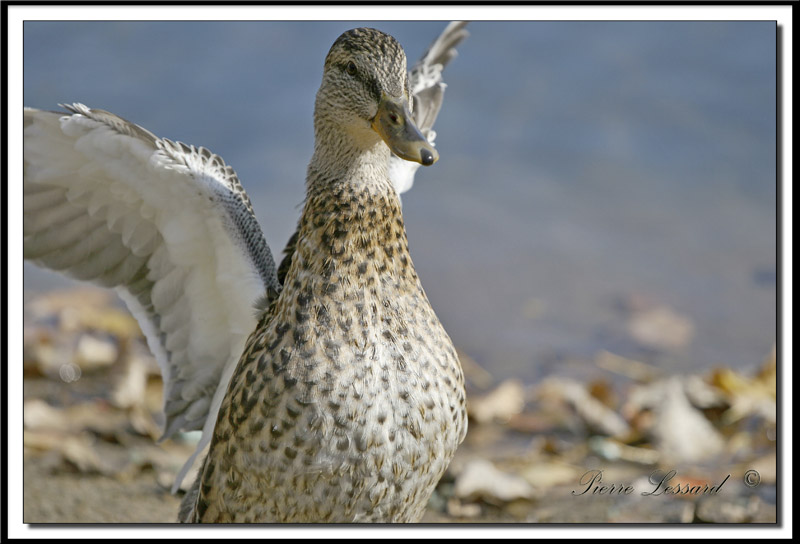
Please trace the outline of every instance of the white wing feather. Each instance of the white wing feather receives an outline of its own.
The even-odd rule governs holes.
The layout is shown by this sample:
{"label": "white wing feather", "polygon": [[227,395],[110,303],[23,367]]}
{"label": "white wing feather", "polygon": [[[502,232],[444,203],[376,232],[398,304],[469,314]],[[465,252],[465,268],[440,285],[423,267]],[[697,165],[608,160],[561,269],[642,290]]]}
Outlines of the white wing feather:
{"label": "white wing feather", "polygon": [[[232,169],[211,152],[163,139],[112,114],[77,104],[67,107],[69,115],[25,108],[24,153],[24,258],[76,278],[115,288],[137,319],[160,366],[164,380],[165,439],[180,431],[203,428],[204,432],[198,451],[210,441],[216,416],[231,375],[256,322],[255,302],[270,289],[279,290],[274,262],[257,223],[249,201]],[[191,458],[179,477],[178,484],[195,457]]]}
{"label": "white wing feather", "polygon": [[[421,58],[412,68],[409,74],[409,91],[413,99],[413,115],[416,125],[432,145],[436,136],[433,127],[441,107],[446,85],[443,81],[442,72],[444,68],[457,54],[455,47],[470,34],[465,28],[467,21],[455,21],[450,23],[432,44]],[[413,186],[415,173],[421,165],[392,155],[389,168],[389,175],[399,195],[406,192]]]}

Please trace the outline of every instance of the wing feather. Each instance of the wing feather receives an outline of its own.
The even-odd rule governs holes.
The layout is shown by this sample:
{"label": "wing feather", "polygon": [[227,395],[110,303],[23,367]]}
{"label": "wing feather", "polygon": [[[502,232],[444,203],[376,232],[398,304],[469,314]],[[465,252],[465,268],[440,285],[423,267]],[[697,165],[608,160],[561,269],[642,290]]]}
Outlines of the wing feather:
{"label": "wing feather", "polygon": [[[433,127],[443,102],[444,90],[446,85],[443,81],[442,72],[444,68],[457,54],[456,46],[470,35],[465,28],[467,21],[455,21],[448,24],[440,36],[433,41],[426,52],[412,68],[409,74],[409,91],[412,97],[414,121],[424,136],[433,144],[436,136]],[[420,164],[404,160],[392,155],[390,163],[389,174],[398,193],[401,194],[407,191],[413,186],[415,174]]]}
{"label": "wing feather", "polygon": [[24,157],[24,258],[73,277],[114,288],[140,324],[150,348],[159,363],[164,380],[165,438],[183,430],[205,429],[198,451],[209,441],[221,399],[247,338],[256,326],[255,301],[269,290],[280,291],[274,261],[256,220],[252,207],[233,170],[209,150],[158,138],[150,132],[111,113],[77,104],[65,106],[67,114],[25,108]]}

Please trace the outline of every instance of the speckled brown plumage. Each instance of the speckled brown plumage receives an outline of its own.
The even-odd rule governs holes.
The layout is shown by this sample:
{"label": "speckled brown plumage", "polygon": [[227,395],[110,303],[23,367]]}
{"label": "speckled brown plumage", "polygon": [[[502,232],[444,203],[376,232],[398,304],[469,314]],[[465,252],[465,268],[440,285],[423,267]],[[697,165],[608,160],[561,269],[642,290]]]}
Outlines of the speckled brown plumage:
{"label": "speckled brown plumage", "polygon": [[463,374],[454,347],[430,305],[411,261],[399,199],[387,175],[389,149],[371,127],[381,94],[408,96],[405,56],[395,39],[372,29],[358,29],[342,35],[329,51],[315,110],[316,146],[307,174],[307,196],[296,235],[289,244],[287,261],[282,266],[283,289],[260,318],[256,331],[250,336],[220,410],[210,449],[194,487],[184,501],[180,520],[198,522],[404,522],[420,520],[431,494],[464,437],[467,428]]}

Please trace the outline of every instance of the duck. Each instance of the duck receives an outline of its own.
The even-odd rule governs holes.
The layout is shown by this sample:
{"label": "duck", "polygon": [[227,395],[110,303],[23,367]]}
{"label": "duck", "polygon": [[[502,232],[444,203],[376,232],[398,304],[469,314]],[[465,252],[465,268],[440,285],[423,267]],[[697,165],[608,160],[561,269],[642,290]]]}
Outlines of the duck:
{"label": "duck", "polygon": [[164,384],[164,440],[184,431],[203,430],[198,447],[176,478],[174,492],[200,454],[206,455],[180,507],[178,521],[193,523],[395,523],[420,521],[431,496],[467,432],[465,379],[453,343],[432,308],[411,260],[399,195],[412,187],[416,169],[438,161],[433,129],[444,96],[443,67],[457,55],[455,47],[468,35],[463,21],[450,23],[409,73],[404,49],[394,37],[374,28],[356,28],[339,35],[327,54],[314,109],[314,150],[306,172],[306,196],[296,230],[288,242],[278,267],[259,225],[252,204],[234,170],[209,149],[171,141],[114,114],[80,104],[62,105],[66,113],[24,108],[24,258],[44,267],[115,290],[138,322],[161,371]]}

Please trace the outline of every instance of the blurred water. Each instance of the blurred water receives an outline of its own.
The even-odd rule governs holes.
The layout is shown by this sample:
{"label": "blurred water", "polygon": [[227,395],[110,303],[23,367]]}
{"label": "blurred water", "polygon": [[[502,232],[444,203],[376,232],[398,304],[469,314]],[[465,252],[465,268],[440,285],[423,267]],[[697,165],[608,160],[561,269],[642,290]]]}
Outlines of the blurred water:
{"label": "blurred water", "polygon": [[[428,295],[455,343],[497,375],[530,378],[556,370],[565,358],[590,357],[601,348],[625,355],[643,356],[626,335],[619,301],[639,293],[692,319],[695,335],[689,347],[652,360],[669,371],[701,370],[717,364],[751,368],[761,360],[776,339],[776,28],[770,22],[473,22],[459,57],[446,69],[447,99],[436,127],[441,162],[418,173],[415,188],[402,198],[412,256]],[[389,32],[403,44],[410,59],[418,58],[444,22],[192,23],[29,22],[25,24],[25,105],[53,109],[58,102],[78,101],[117,113],[165,137],[211,148],[235,167],[251,197],[272,250],[278,254],[294,228],[302,199],[305,167],[312,151],[312,109],[324,57],[333,40],[345,29],[366,24]],[[26,264],[25,289],[40,290],[65,283]]]}

